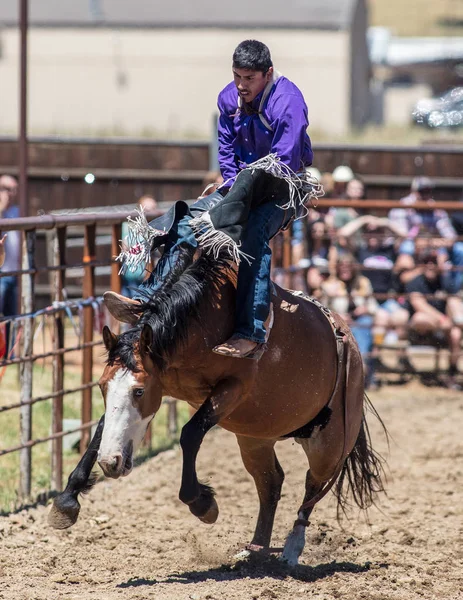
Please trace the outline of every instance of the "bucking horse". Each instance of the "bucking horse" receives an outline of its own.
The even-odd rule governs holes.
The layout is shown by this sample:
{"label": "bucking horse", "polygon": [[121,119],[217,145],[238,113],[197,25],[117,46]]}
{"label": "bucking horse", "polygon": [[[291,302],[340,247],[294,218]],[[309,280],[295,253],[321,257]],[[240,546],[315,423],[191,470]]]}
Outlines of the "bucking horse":
{"label": "bucking horse", "polygon": [[245,468],[254,479],[261,507],[249,550],[269,549],[275,515],[285,475],[274,451],[275,443],[292,437],[301,445],[309,464],[305,484],[305,493],[293,527],[287,538],[281,557],[291,565],[296,565],[305,543],[305,532],[313,507],[331,490],[337,495],[338,509],[344,509],[349,488],[358,507],[367,508],[383,488],[384,473],[381,459],[372,448],[365,415],[369,402],[364,393],[364,376],[361,356],[355,339],[344,321],[310,298],[272,284],[272,307],[273,323],[266,350],[258,361],[221,356],[212,352],[213,348],[231,335],[234,329],[236,270],[228,259],[184,249],[180,260],[154,296],[135,309],[122,298],[109,291],[104,295],[107,305],[121,304],[118,314],[125,311],[132,326],[118,336],[104,327],[103,338],[107,353],[107,363],[99,383],[105,402],[105,410],[88,449],[71,475],[64,491],[56,497],[49,515],[49,523],[56,528],[67,528],[76,522],[80,509],[79,494],[88,490],[93,483],[92,468],[97,460],[106,477],[117,478],[131,473],[135,453],[150,423],[167,395],[187,402],[196,411],[181,431],[180,444],[183,454],[183,467],[179,498],[197,518],[206,523],[215,523],[219,511],[213,488],[199,481],[196,470],[196,458],[205,434],[216,425],[235,433]]}

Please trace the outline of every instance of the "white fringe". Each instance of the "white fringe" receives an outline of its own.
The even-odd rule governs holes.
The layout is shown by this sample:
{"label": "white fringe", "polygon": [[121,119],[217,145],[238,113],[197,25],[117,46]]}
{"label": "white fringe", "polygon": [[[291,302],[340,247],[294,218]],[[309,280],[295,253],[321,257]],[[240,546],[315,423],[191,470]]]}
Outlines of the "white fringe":
{"label": "white fringe", "polygon": [[117,261],[122,263],[119,273],[124,273],[128,271],[134,272],[142,265],[148,264],[151,258],[151,252],[154,238],[165,235],[166,231],[157,230],[149,225],[142,207],[137,207],[136,211],[139,215],[133,219],[130,215],[127,219],[128,225],[128,234],[127,238],[121,241],[121,252],[116,258]]}
{"label": "white fringe", "polygon": [[[271,174],[276,177],[287,181],[289,188],[289,200],[286,204],[281,206],[282,210],[294,209],[297,219],[307,216],[310,207],[306,206],[308,200],[315,199],[324,196],[324,191],[323,187],[319,181],[307,171],[300,174],[295,173],[289,166],[283,163],[276,153],[272,153],[248,165],[247,168],[252,170],[261,169]],[[312,206],[317,206],[312,201]]]}
{"label": "white fringe", "polygon": [[197,217],[193,218],[190,222],[190,226],[195,236],[199,246],[207,253],[213,255],[216,260],[222,252],[227,252],[232,260],[239,266],[242,259],[246,260],[249,264],[254,258],[239,249],[239,245],[235,243],[233,239],[223,232],[215,229],[210,216],[209,212],[206,211]]}

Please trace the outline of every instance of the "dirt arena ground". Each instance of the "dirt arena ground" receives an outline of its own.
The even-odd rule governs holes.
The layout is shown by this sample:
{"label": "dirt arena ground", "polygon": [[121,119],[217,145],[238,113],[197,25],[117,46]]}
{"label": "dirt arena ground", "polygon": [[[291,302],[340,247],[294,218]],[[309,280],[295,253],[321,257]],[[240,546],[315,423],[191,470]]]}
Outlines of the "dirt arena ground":
{"label": "dirt arena ground", "polygon": [[[463,394],[409,384],[405,387],[387,387],[371,395],[392,436],[389,452],[375,419],[369,418],[376,448],[388,458],[388,496],[382,498],[380,508],[369,511],[369,522],[356,511],[340,526],[336,523],[334,498],[329,496],[314,510],[300,567],[288,570],[274,558],[257,557],[249,562],[237,562],[232,558],[251,538],[257,510],[257,500],[252,481],[242,467],[233,435],[216,429],[206,439],[201,450],[198,473],[215,487],[221,512],[218,522],[211,527],[198,522],[177,499],[181,465],[179,449],[171,450],[140,465],[127,479],[101,482],[83,501],[80,520],[72,529],[58,533],[47,526],[48,507],[43,506],[0,518],[0,598],[7,600],[114,600],[153,599],[172,600],[241,599],[326,600],[334,598],[381,600],[454,599],[463,598],[463,462]],[[302,495],[306,464],[301,448],[291,440],[277,444],[277,452],[287,476],[276,521],[273,546],[283,545]]]}

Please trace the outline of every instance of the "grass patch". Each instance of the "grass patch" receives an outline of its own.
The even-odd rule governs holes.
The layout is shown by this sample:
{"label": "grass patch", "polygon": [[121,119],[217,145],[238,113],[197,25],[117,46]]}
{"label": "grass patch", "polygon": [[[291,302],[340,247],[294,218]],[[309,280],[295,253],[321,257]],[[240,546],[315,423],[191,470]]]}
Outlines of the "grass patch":
{"label": "grass patch", "polygon": [[[19,451],[0,457],[0,512],[7,512],[18,509],[23,503],[18,494],[19,480]],[[51,442],[45,442],[32,447],[32,484],[31,499],[35,500],[39,495],[49,493],[51,484]],[[152,450],[142,448],[139,454],[142,461],[159,450],[170,446],[177,440],[172,440],[167,431],[167,406],[164,405],[154,420],[152,428]],[[0,448],[3,449],[19,445],[20,419],[20,408],[0,413]],[[47,437],[51,432],[52,400],[46,400],[32,406],[32,439]],[[3,378],[0,383],[0,406],[20,402],[20,386],[17,366],[10,366],[6,370]],[[52,375],[51,366],[35,365],[33,373],[33,397],[49,394],[52,389]],[[81,393],[74,393],[64,396],[64,419],[80,419]],[[63,451],[63,478],[64,484],[79,460],[79,453],[74,450]],[[72,364],[65,372],[65,390],[81,385],[81,368]],[[92,419],[98,419],[104,412],[103,400],[99,388],[94,388],[92,396],[93,410]],[[179,428],[188,420],[188,408],[186,404],[178,403]],[[99,375],[99,367],[95,366],[95,376]]]}

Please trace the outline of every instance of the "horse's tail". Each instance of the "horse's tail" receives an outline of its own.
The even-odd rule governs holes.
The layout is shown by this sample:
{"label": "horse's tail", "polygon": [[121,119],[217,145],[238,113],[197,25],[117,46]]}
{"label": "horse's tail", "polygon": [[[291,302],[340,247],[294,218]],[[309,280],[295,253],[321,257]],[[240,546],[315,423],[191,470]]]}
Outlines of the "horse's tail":
{"label": "horse's tail", "polygon": [[[384,483],[385,478],[384,465],[385,461],[372,447],[370,434],[364,411],[358,436],[355,445],[345,461],[334,490],[338,501],[337,512],[338,520],[348,506],[348,495],[350,490],[356,504],[359,508],[366,509],[375,504],[376,493],[385,492]],[[380,422],[388,441],[388,433],[386,427],[369,399],[365,393],[365,405]],[[347,477],[347,487],[343,486]]]}

